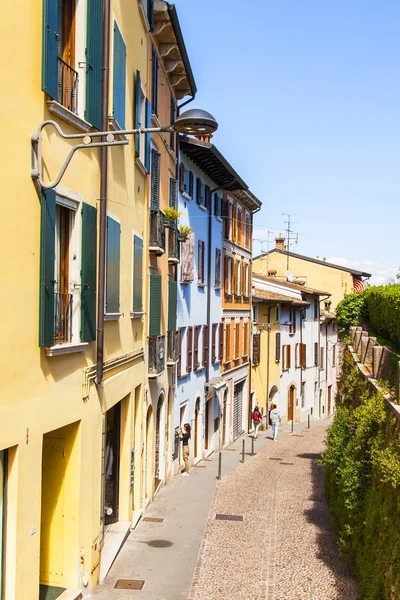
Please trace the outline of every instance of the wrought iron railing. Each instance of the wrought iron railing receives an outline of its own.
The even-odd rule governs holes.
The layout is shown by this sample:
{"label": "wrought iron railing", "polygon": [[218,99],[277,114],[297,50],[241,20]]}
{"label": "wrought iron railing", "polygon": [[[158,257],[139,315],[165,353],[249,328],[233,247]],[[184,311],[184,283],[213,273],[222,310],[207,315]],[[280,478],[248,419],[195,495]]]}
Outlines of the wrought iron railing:
{"label": "wrought iron railing", "polygon": [[178,239],[178,231],[176,227],[172,227],[169,229],[168,252],[168,259],[174,259],[179,260],[180,258],[179,252],[180,246]]}
{"label": "wrought iron railing", "polygon": [[58,102],[73,113],[77,113],[78,109],[78,83],[79,75],[70,65],[58,57]]}
{"label": "wrought iron railing", "polygon": [[55,311],[54,342],[55,344],[68,343],[72,341],[72,318],[73,298],[72,294],[62,293],[55,293]]}
{"label": "wrought iron railing", "polygon": [[157,336],[153,337],[149,337],[149,374],[158,374],[165,370],[165,336]]}
{"label": "wrought iron railing", "polygon": [[168,362],[177,362],[178,360],[178,332],[176,331],[170,331],[169,333],[168,331],[167,348],[167,358]]}
{"label": "wrought iron railing", "polygon": [[150,247],[156,247],[165,250],[165,236],[164,217],[160,211],[150,211],[150,234],[149,243]]}

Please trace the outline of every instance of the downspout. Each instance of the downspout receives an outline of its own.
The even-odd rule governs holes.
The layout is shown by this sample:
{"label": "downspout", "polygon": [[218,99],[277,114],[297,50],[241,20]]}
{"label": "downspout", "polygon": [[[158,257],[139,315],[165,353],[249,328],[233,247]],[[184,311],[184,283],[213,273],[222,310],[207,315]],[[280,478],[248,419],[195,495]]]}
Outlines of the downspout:
{"label": "downspout", "polygon": [[[300,402],[299,413],[301,413],[302,403],[302,393],[303,373],[303,363],[302,359],[303,353],[303,321],[304,323],[303,314],[303,309],[300,309],[300,346],[299,350],[300,366]],[[300,417],[299,415],[299,420],[301,421]]]}
{"label": "downspout", "polygon": [[[211,316],[210,312],[211,304],[211,270],[212,262],[211,258],[212,248],[212,201],[208,217],[208,257],[207,255],[208,263],[207,288],[207,317],[208,339],[208,347],[210,350],[210,334]],[[206,383],[210,382],[209,381],[209,366],[210,362],[209,358],[210,352],[208,352],[208,358],[206,366]]]}
{"label": "downspout", "polygon": [[[102,147],[100,157],[100,212],[99,235],[99,261],[97,317],[97,355],[96,378],[96,384],[101,385],[103,376],[104,360],[104,322],[105,300],[106,231],[107,201],[108,165],[108,147]],[[110,0],[105,0],[104,5],[103,46],[103,69],[102,92],[102,127],[103,131],[108,131],[108,119],[109,73],[110,35]]]}

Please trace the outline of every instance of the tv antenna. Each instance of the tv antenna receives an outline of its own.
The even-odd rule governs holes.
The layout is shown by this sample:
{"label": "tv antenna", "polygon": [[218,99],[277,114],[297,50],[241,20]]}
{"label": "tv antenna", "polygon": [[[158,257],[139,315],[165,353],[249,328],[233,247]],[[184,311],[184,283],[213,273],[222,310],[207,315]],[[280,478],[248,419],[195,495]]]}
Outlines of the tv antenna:
{"label": "tv antenna", "polygon": [[298,244],[298,233],[293,231],[291,228],[293,224],[297,224],[298,222],[292,221],[292,217],[297,215],[293,213],[282,213],[282,215],[287,217],[287,220],[283,222],[287,225],[286,229],[287,251],[287,271],[289,271],[290,251],[290,246],[294,244]]}

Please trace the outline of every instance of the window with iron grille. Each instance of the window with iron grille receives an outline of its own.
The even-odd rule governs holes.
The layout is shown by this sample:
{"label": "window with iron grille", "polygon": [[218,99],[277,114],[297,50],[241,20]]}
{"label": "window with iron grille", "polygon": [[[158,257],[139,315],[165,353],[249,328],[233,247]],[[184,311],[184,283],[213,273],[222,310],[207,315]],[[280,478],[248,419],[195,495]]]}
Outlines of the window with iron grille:
{"label": "window with iron grille", "polygon": [[292,335],[296,333],[296,312],[294,308],[290,308],[289,319],[289,320],[291,324],[289,328],[289,334],[291,334]]}

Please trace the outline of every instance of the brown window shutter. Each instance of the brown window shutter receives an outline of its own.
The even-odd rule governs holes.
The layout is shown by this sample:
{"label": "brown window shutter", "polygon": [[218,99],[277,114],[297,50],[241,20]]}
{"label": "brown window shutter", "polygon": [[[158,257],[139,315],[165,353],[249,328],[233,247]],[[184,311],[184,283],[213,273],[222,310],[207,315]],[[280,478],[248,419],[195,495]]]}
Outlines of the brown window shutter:
{"label": "brown window shutter", "polygon": [[222,321],[219,325],[219,359],[222,364],[223,361],[224,339],[224,322]]}
{"label": "brown window shutter", "polygon": [[208,363],[209,357],[209,329],[207,324],[203,325],[203,364],[205,367]]}
{"label": "brown window shutter", "polygon": [[178,353],[177,372],[177,376],[180,377],[182,372],[182,330],[183,329],[179,328],[178,333]]}
{"label": "brown window shutter", "polygon": [[225,327],[225,362],[227,362],[231,360],[231,327],[230,323],[227,323]]}
{"label": "brown window shutter", "polygon": [[236,207],[234,204],[232,207],[232,240],[235,241],[236,241]]}
{"label": "brown window shutter", "polygon": [[216,352],[216,340],[217,330],[218,324],[214,324],[216,323],[212,324],[212,359],[211,357],[212,363],[215,363],[217,361]]}
{"label": "brown window shutter", "polygon": [[320,347],[320,369],[323,369],[324,367],[324,348],[322,347]]}
{"label": "brown window shutter", "polygon": [[195,325],[194,330],[194,348],[193,350],[194,366],[195,371],[199,366],[198,354],[199,334],[200,327]]}
{"label": "brown window shutter", "polygon": [[248,356],[249,339],[248,340],[249,334],[249,326],[247,322],[245,322],[243,328],[243,335],[244,339],[243,348],[243,354],[244,356]]}
{"label": "brown window shutter", "polygon": [[232,264],[232,285],[231,289],[232,295],[235,295],[237,290],[237,286],[236,267],[236,261],[233,257],[231,258]]}
{"label": "brown window shutter", "polygon": [[332,352],[332,366],[335,367],[336,365],[336,345],[333,345]]}
{"label": "brown window shutter", "polygon": [[291,367],[291,345],[289,344],[287,345],[286,346],[286,354],[287,352],[286,359],[286,365],[287,369],[290,369]]}
{"label": "brown window shutter", "polygon": [[314,365],[317,366],[318,366],[318,342],[315,342],[314,345]]}
{"label": "brown window shutter", "polygon": [[209,186],[207,185],[205,185],[205,205],[208,210],[212,209],[211,208],[211,191]]}
{"label": "brown window shutter", "polygon": [[229,263],[230,257],[224,255],[224,274],[223,272],[224,280],[224,293],[227,294],[229,289],[228,279],[229,273]]}
{"label": "brown window shutter", "polygon": [[253,337],[253,365],[257,366],[259,364],[260,360],[260,334],[255,334]]}
{"label": "brown window shutter", "polygon": [[216,288],[220,288],[221,284],[221,249],[217,248],[216,247],[215,256],[215,286]]}
{"label": "brown window shutter", "polygon": [[301,344],[297,343],[295,345],[295,366],[296,368],[300,366],[300,345]]}
{"label": "brown window shutter", "polygon": [[306,344],[301,344],[301,366],[304,368],[306,368]]}
{"label": "brown window shutter", "polygon": [[188,373],[192,371],[193,365],[193,329],[192,327],[188,327],[187,332],[187,368],[186,370]]}
{"label": "brown window shutter", "polygon": [[275,335],[275,361],[280,361],[281,351],[281,335],[278,331]]}
{"label": "brown window shutter", "polygon": [[184,189],[184,185],[185,169],[184,165],[181,161],[179,168],[179,189],[182,194],[185,190]]}

